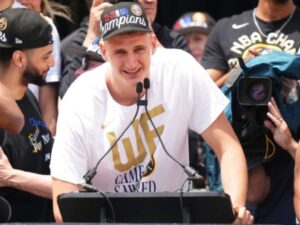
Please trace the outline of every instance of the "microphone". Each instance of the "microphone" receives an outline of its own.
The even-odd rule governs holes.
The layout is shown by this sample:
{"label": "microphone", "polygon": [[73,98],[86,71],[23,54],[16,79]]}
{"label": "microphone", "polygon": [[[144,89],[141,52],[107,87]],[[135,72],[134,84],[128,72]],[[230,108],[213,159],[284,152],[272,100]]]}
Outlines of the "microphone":
{"label": "microphone", "polygon": [[109,153],[116,145],[121,138],[133,123],[135,120],[138,114],[140,105],[141,105],[140,100],[141,102],[140,97],[143,90],[143,86],[142,82],[138,82],[136,86],[136,91],[138,95],[137,98],[137,106],[136,111],[131,121],[121,134],[114,142],[101,158],[98,161],[95,166],[88,170],[86,174],[83,177],[83,178],[85,182],[83,183],[78,184],[80,187],[81,188],[89,192],[98,192],[97,188],[92,185],[92,180],[96,174],[97,173],[97,169],[101,162]]}
{"label": "microphone", "polygon": [[[162,147],[164,152],[175,162],[182,168],[187,175],[190,180],[192,180],[196,181],[199,186],[199,187],[204,188],[205,186],[205,181],[204,177],[199,174],[196,170],[188,165],[185,165],[180,162],[173,157],[169,152],[165,146],[157,129],[149,113],[148,108],[148,91],[150,87],[150,82],[149,78],[145,78],[143,84],[146,91],[145,94],[144,106],[146,114],[157,136]],[[153,155],[152,154],[150,162],[148,164],[152,163],[153,157]]]}

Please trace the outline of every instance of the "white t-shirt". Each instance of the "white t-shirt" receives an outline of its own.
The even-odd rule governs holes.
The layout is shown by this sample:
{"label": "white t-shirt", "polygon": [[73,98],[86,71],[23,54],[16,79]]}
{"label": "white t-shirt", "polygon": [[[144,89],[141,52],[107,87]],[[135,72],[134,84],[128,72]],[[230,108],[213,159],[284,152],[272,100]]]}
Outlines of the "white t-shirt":
{"label": "white t-shirt", "polygon": [[19,1],[14,0],[12,5],[11,8],[25,8],[25,6],[18,2]]}
{"label": "white t-shirt", "polygon": [[[58,179],[77,184],[83,181],[82,177],[88,169],[94,167],[99,159],[107,152],[114,140],[118,137],[133,118],[136,111],[137,105],[124,106],[117,103],[111,96],[105,83],[105,74],[110,66],[108,62],[101,66],[80,76],[71,86],[62,101],[58,121],[56,137],[52,153],[51,168],[51,175]],[[158,49],[151,60],[150,77],[151,86],[148,92],[148,109],[152,119],[160,134],[166,148],[172,156],[185,165],[188,165],[189,158],[188,143],[188,128],[192,129],[200,134],[211,125],[224,109],[228,102],[227,98],[220,91],[203,68],[187,53],[181,50],[171,49]],[[93,180],[93,185],[102,191],[133,192],[137,191],[142,192],[173,191],[179,189],[187,177],[181,168],[164,152],[151,124],[146,115],[145,109],[141,106],[137,118],[117,144],[104,158],[99,165],[96,175]],[[151,173],[143,175],[152,155],[154,156],[154,165]]]}

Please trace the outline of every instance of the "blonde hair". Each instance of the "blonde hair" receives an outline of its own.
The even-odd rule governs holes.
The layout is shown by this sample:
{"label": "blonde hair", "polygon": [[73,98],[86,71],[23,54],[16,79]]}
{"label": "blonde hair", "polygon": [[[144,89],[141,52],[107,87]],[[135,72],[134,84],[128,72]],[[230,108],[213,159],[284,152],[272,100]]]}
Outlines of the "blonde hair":
{"label": "blonde hair", "polygon": [[53,19],[55,18],[53,17],[61,17],[73,23],[72,15],[71,10],[69,7],[57,2],[45,0],[42,0],[41,5],[41,12],[45,15]]}

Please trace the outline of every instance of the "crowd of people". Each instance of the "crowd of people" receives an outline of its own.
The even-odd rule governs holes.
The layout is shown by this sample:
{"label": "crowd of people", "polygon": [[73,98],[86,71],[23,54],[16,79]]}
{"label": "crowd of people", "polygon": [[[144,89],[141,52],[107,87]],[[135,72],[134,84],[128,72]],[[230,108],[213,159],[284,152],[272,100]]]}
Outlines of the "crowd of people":
{"label": "crowd of people", "polygon": [[[0,196],[8,202],[12,210],[7,222],[64,222],[56,198],[61,194],[76,191],[84,191],[87,186],[103,192],[172,192],[182,188],[187,176],[182,167],[193,166],[205,181],[204,189],[208,191],[221,191],[230,195],[235,224],[269,223],[282,224],[296,224],[300,218],[300,152],[299,135],[296,131],[300,124],[291,124],[286,112],[292,104],[299,111],[299,82],[282,76],[280,88],[272,92],[273,96],[262,106],[244,105],[239,102],[234,87],[228,96],[228,87],[233,87],[243,72],[248,73],[247,67],[252,60],[275,51],[294,55],[300,52],[300,29],[297,25],[300,15],[300,9],[290,0],[259,0],[256,8],[217,21],[204,11],[187,12],[178,18],[171,29],[155,22],[158,0],[137,0],[125,1],[85,0],[90,13],[84,18],[77,29],[61,40],[55,20],[59,16],[72,22],[72,13],[67,6],[49,0],[1,0],[0,8]],[[272,145],[273,153],[268,152]]]}

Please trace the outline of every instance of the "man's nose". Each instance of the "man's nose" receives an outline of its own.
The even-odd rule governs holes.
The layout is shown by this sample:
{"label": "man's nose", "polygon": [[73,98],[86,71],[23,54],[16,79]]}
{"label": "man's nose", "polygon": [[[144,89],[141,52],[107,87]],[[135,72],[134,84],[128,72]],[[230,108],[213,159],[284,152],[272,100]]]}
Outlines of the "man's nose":
{"label": "man's nose", "polygon": [[128,55],[128,57],[126,63],[126,67],[129,69],[133,69],[137,66],[138,62],[137,64],[138,60],[137,58],[133,53],[132,55]]}
{"label": "man's nose", "polygon": [[48,66],[49,67],[53,67],[55,65],[55,61],[53,55],[51,55],[49,59]]}

